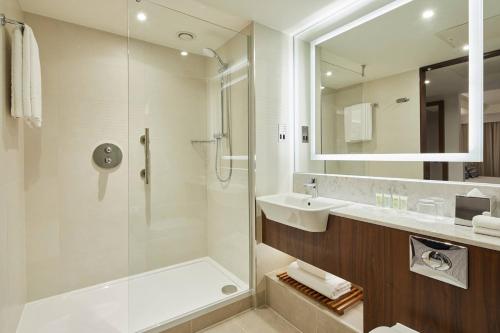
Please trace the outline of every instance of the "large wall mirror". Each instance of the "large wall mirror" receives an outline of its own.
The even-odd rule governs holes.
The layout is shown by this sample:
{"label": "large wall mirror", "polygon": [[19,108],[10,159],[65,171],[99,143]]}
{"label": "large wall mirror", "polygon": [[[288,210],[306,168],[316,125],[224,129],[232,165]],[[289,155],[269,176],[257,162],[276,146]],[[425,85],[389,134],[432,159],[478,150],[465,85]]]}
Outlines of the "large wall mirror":
{"label": "large wall mirror", "polygon": [[[467,180],[497,182],[492,178],[500,177],[500,1],[494,0],[423,0],[392,2],[305,42],[296,37],[296,44],[309,49],[295,56],[296,62],[302,60],[308,66],[309,86],[310,137],[308,149],[301,147],[304,143],[298,141],[298,155],[308,150],[312,161],[322,161],[323,172],[375,176],[389,176],[439,180]],[[301,169],[300,162],[298,171],[322,171]],[[303,124],[298,123],[299,134]]]}

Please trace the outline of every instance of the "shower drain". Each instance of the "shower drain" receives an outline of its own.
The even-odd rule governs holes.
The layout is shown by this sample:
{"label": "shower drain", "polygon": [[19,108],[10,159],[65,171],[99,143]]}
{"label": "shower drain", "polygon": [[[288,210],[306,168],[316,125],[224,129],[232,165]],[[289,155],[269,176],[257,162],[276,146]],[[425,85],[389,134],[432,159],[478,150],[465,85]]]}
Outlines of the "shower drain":
{"label": "shower drain", "polygon": [[228,295],[236,292],[237,291],[237,287],[234,285],[226,285],[222,287],[221,290],[223,294]]}

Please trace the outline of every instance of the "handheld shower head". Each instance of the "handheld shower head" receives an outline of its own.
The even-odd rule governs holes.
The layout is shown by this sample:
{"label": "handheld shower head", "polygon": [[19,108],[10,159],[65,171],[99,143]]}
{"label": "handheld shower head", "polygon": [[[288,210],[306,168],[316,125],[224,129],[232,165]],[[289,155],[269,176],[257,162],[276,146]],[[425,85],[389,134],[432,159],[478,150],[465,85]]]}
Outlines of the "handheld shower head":
{"label": "handheld shower head", "polygon": [[220,71],[223,71],[227,69],[228,68],[228,64],[224,62],[217,52],[214,49],[210,48],[205,48],[202,50],[204,55],[211,58],[216,58],[218,62],[220,67]]}

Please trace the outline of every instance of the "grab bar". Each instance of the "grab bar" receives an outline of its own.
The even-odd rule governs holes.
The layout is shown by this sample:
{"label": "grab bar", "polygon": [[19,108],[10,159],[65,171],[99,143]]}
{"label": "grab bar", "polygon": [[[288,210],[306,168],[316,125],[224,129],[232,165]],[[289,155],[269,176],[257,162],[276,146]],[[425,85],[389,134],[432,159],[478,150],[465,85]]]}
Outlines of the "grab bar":
{"label": "grab bar", "polygon": [[140,143],[144,145],[145,157],[145,168],[140,171],[140,175],[141,177],[144,181],[146,185],[149,185],[150,181],[150,141],[149,128],[145,128],[145,134],[140,137]]}

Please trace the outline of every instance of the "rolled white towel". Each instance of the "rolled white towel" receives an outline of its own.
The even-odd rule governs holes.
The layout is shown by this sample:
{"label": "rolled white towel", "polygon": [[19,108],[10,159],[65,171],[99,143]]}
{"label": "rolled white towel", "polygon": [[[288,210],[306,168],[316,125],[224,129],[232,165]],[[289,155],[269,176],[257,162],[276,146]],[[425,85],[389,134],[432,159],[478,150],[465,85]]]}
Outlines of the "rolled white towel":
{"label": "rolled white towel", "polygon": [[473,229],[474,233],[482,234],[496,237],[500,237],[500,230],[494,229],[489,228],[479,227],[474,226]]}
{"label": "rolled white towel", "polygon": [[323,295],[331,299],[336,299],[347,293],[351,290],[351,283],[334,275],[327,273],[326,279],[322,279],[310,273],[301,269],[296,261],[290,264],[287,269],[287,273],[290,277],[314,290]]}
{"label": "rolled white towel", "polygon": [[312,265],[307,263],[300,260],[297,260],[297,263],[300,268],[324,280],[328,277],[327,276],[328,273]]}
{"label": "rolled white towel", "polygon": [[472,223],[474,227],[490,229],[492,229],[496,230],[500,232],[500,218],[483,215],[478,215],[473,217]]}

